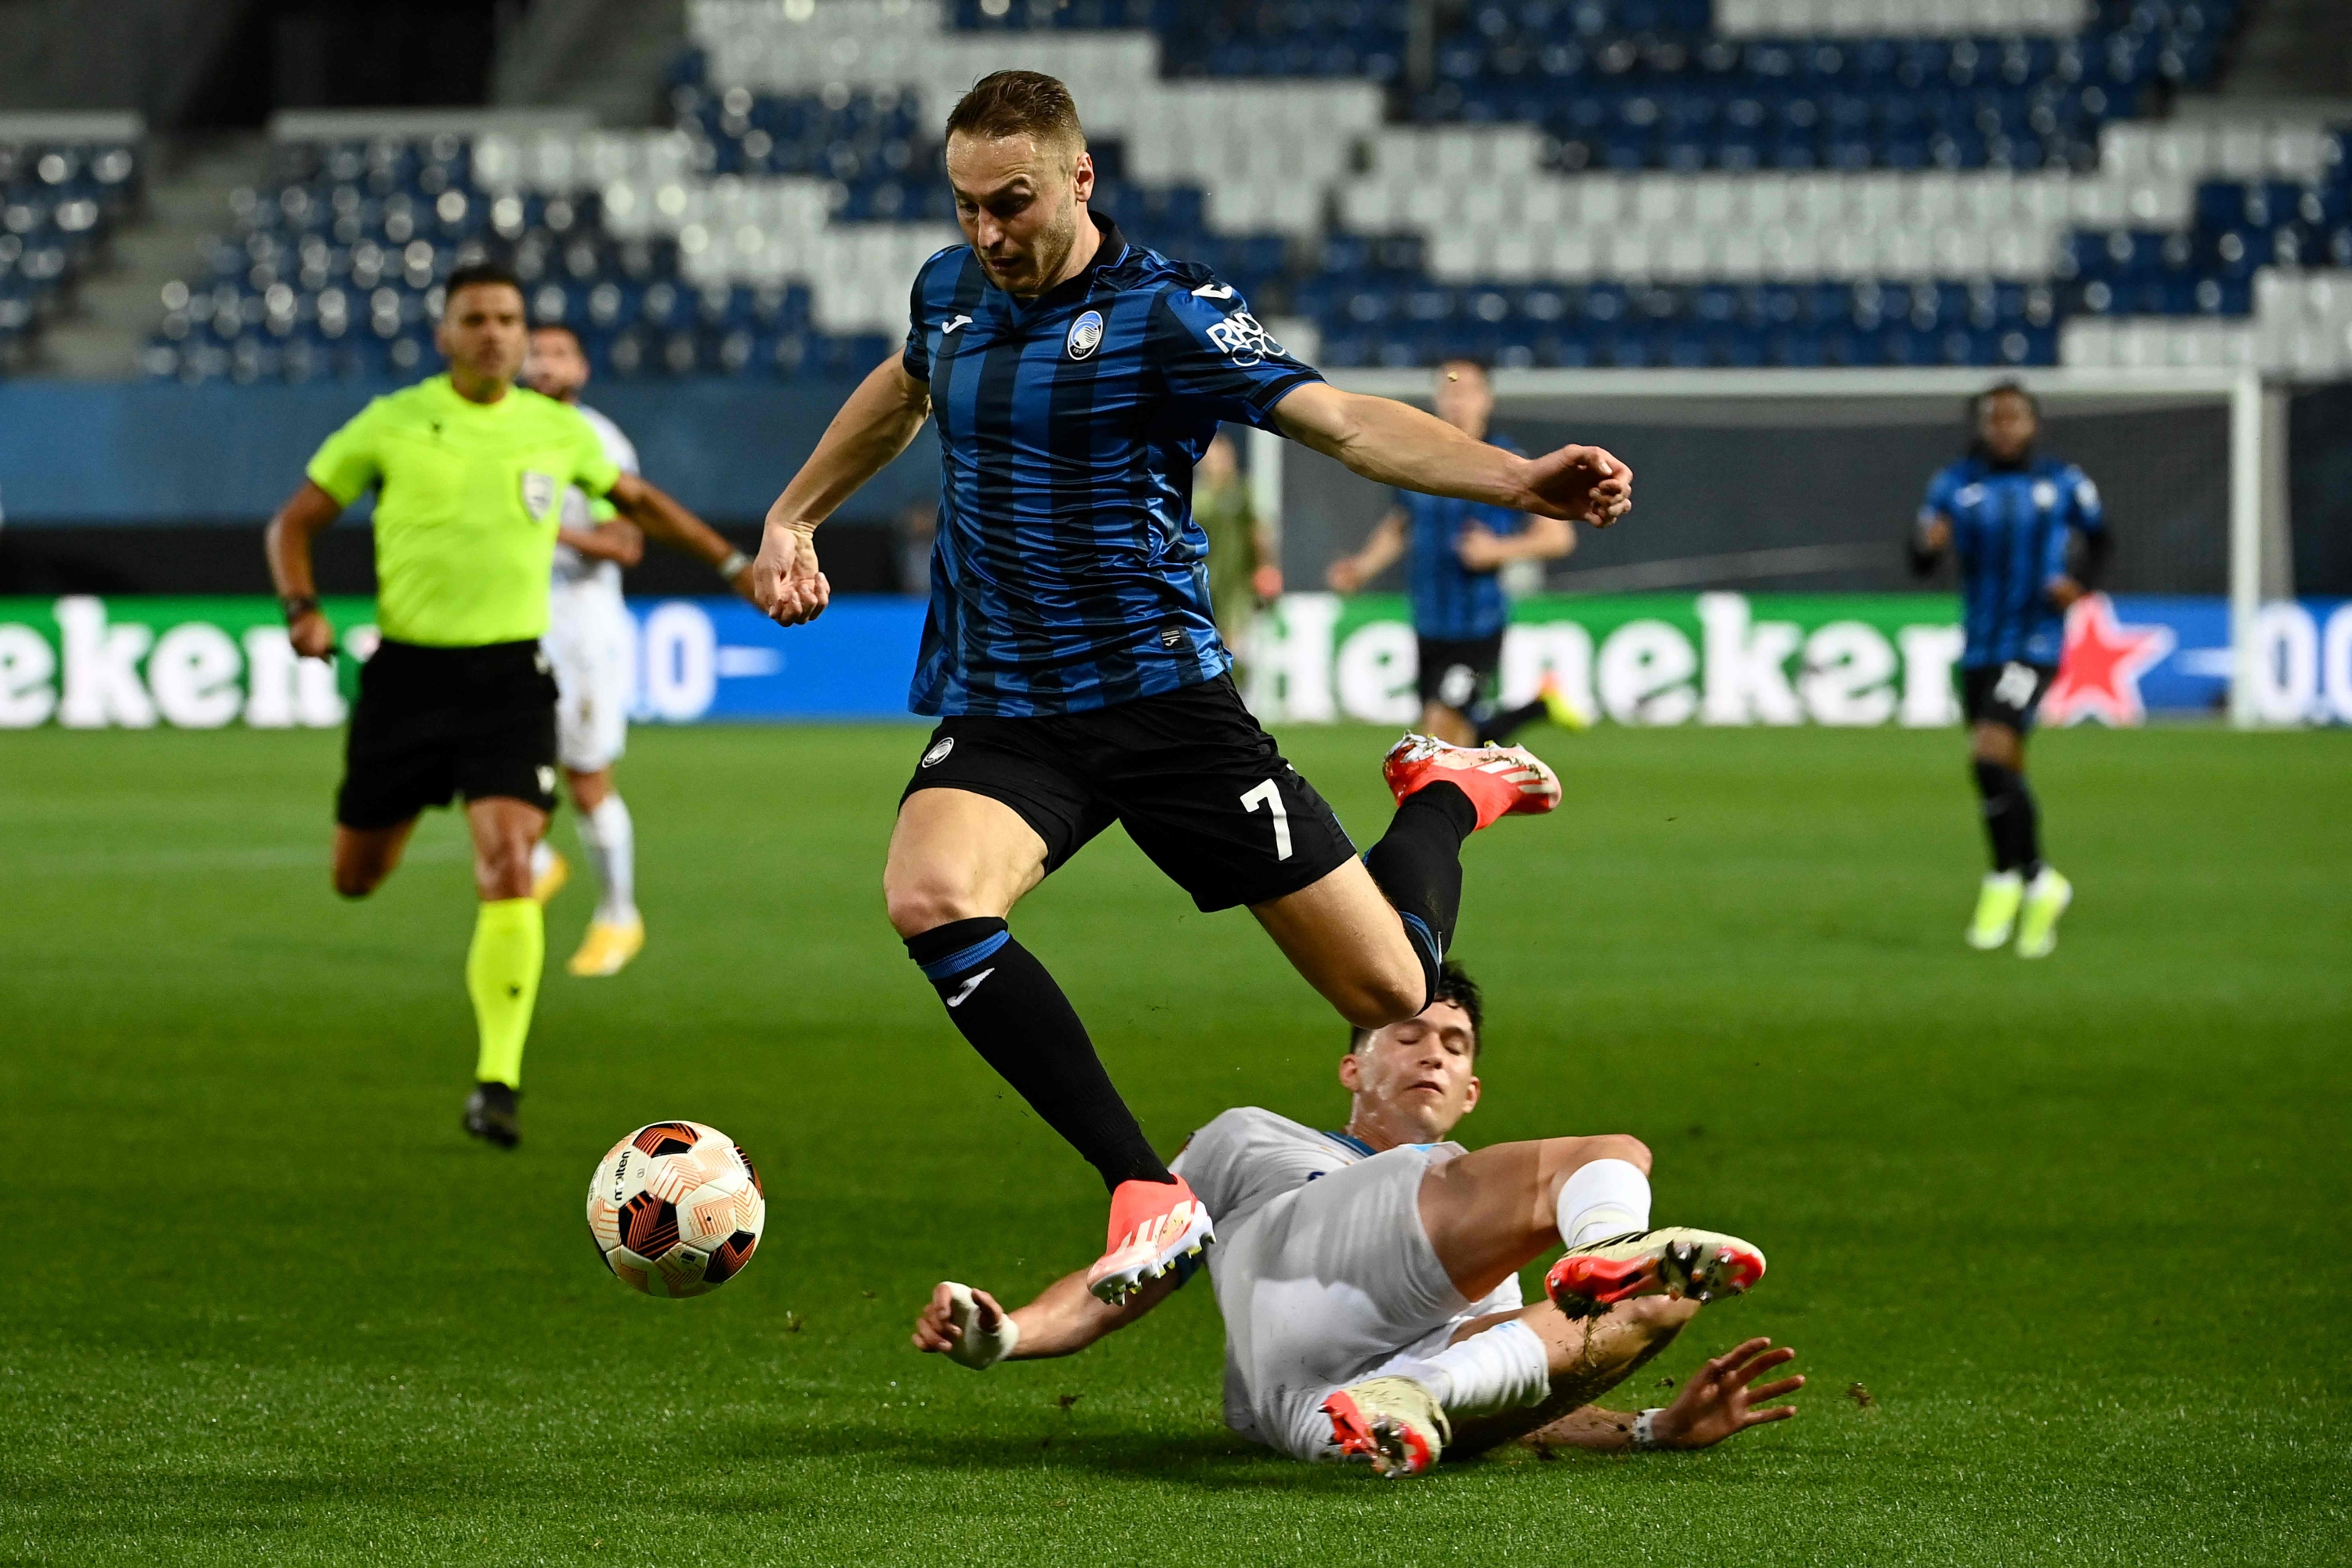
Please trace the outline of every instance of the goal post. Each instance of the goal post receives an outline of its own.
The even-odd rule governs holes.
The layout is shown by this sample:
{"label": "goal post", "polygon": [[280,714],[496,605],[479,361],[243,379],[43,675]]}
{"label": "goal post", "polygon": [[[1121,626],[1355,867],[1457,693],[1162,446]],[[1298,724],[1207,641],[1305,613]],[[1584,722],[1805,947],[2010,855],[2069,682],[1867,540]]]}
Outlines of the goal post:
{"label": "goal post", "polygon": [[[2283,580],[2282,542],[2266,539],[2273,438],[2258,373],[2240,368],[2095,369],[1906,369],[1733,370],[1495,370],[1495,427],[1531,451],[1573,439],[1610,447],[1637,468],[1637,509],[1622,529],[1582,531],[1577,554],[1546,583],[1550,595],[1725,588],[1793,595],[1915,593],[1899,544],[1934,469],[1963,452],[1968,400],[2012,374],[2042,405],[2042,452],[2080,464],[2101,490],[2116,543],[2105,588],[2114,595],[2227,606],[2226,647],[2194,650],[2200,674],[2227,683],[2227,718],[2241,728],[2281,720],[2277,701],[2263,695],[2264,582]],[[1279,517],[1286,576],[1294,589],[1318,589],[1327,563],[1358,544],[1388,504],[1381,489],[1262,431],[1247,442],[1251,486],[1262,514]],[[1421,368],[1336,372],[1338,386],[1427,404],[1433,374]]]}

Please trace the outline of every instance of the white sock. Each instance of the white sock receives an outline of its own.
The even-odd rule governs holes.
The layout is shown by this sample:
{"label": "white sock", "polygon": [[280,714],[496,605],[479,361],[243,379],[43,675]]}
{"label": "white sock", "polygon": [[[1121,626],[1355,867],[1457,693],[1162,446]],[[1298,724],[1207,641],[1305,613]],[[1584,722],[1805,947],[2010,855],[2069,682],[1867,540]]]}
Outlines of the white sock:
{"label": "white sock", "polygon": [[1427,1387],[1453,1421],[1540,1404],[1549,1392],[1550,1379],[1547,1351],[1540,1337],[1523,1322],[1514,1320],[1480,1332],[1420,1362],[1393,1363],[1382,1372],[1412,1378]]}
{"label": "white sock", "polygon": [[595,919],[610,923],[625,923],[638,918],[634,900],[634,823],[625,804],[617,793],[611,793],[592,811],[581,815],[577,824],[578,837],[603,891]]}
{"label": "white sock", "polygon": [[530,868],[534,879],[543,878],[550,870],[554,861],[555,854],[551,845],[543,838],[534,846],[531,856]]}
{"label": "white sock", "polygon": [[1573,1247],[1649,1227],[1652,1194],[1648,1179],[1637,1166],[1622,1159],[1605,1158],[1588,1163],[1571,1173],[1561,1188],[1557,1202],[1558,1226],[1564,1245]]}

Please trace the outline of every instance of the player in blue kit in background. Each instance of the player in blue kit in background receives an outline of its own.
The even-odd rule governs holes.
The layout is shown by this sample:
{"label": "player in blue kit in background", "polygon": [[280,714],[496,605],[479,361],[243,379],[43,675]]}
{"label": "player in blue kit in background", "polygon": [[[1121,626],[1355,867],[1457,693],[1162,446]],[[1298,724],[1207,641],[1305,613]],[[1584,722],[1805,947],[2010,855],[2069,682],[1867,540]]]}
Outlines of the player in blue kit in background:
{"label": "player in blue kit in background", "polygon": [[1607,526],[1631,506],[1631,470],[1601,449],[1570,445],[1533,459],[1500,451],[1408,405],[1337,390],[1283,349],[1211,269],[1146,250],[1089,206],[1095,174],[1076,107],[1063,83],[1036,72],[1005,71],[982,79],[948,116],[945,162],[966,244],[936,254],[914,279],[905,349],[868,374],[771,510],[753,578],[758,602],[788,626],[821,615],[830,595],[812,541],[820,522],[935,421],[941,459],[930,600],[908,705],[940,721],[906,783],[883,876],[888,918],[966,1040],[1097,1171],[1112,1192],[1106,1249],[1086,1283],[1102,1300],[1118,1301],[1213,1240],[1213,1217],[1160,1159],[1110,1080],[1067,996],[1007,926],[1013,905],[1114,821],[1206,911],[1244,905],[1307,981],[1354,1026],[1373,1029],[1416,1014],[1432,996],[1461,905],[1461,841],[1505,815],[1549,812],[1560,798],[1556,775],[1522,749],[1468,749],[1408,734],[1382,766],[1398,811],[1361,858],[1328,804],[1287,762],[1240,700],[1210,610],[1205,536],[1189,509],[1195,463],[1225,420],[1281,432],[1376,481]]}
{"label": "player in blue kit in background", "polygon": [[[1562,559],[1577,543],[1571,522],[1469,500],[1398,489],[1393,505],[1358,552],[1332,563],[1326,580],[1339,593],[1355,593],[1402,556],[1408,560],[1408,595],[1418,647],[1417,683],[1423,732],[1463,746],[1502,741],[1527,724],[1546,715],[1572,729],[1584,721],[1549,679],[1536,699],[1513,710],[1496,710],[1492,683],[1499,664],[1509,605],[1498,573],[1510,563]],[[1520,449],[1507,437],[1488,432],[1495,401],[1486,370],[1475,361],[1454,359],[1439,365],[1432,399],[1437,416],[1468,436],[1515,454]]]}
{"label": "player in blue kit in background", "polygon": [[1971,753],[1992,859],[1966,938],[1971,946],[1989,951],[2007,944],[2014,929],[2020,956],[2041,958],[2054,949],[2056,923],[2072,899],[2072,883],[2042,860],[2036,802],[2024,779],[2025,738],[2061,660],[2066,609],[2095,586],[2111,544],[2096,488],[2080,468],[2035,455],[2039,406],[2021,384],[2004,381],[1970,402],[1971,451],[1932,478],[1909,544],[1914,569],[1924,576],[1948,551],[1959,565],[1966,642],[1960,663],[1965,715],[1971,728]]}

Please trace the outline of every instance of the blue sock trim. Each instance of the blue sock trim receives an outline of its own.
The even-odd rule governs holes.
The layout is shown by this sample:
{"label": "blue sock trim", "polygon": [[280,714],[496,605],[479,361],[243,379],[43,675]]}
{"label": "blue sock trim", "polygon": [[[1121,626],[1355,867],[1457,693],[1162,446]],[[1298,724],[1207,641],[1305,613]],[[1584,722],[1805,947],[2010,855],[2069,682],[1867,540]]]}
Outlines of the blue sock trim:
{"label": "blue sock trim", "polygon": [[1410,912],[1399,910],[1400,919],[1405,926],[1410,938],[1417,943],[1433,972],[1444,963],[1444,951],[1430,926],[1419,917]]}
{"label": "blue sock trim", "polygon": [[944,982],[987,959],[1011,940],[1009,931],[999,931],[972,944],[937,961],[918,964],[926,977],[935,983]]}

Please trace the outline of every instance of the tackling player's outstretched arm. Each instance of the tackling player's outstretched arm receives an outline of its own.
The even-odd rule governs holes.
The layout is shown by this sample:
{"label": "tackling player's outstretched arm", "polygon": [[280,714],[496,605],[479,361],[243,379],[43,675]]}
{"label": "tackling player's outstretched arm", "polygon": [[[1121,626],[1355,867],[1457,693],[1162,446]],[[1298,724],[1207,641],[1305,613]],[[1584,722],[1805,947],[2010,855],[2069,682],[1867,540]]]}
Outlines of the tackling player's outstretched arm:
{"label": "tackling player's outstretched arm", "polygon": [[344,506],[314,481],[306,479],[273,517],[265,532],[265,551],[276,590],[287,614],[289,638],[299,656],[331,660],[335,646],[335,628],[318,605],[312,554],[312,539],[337,521]]}
{"label": "tackling player's outstretched arm", "polygon": [[1355,592],[1377,577],[1404,553],[1407,520],[1402,510],[1392,508],[1379,522],[1357,553],[1333,561],[1327,572],[1327,583],[1333,590],[1345,594]]}
{"label": "tackling player's outstretched arm", "polygon": [[[1696,1449],[1709,1447],[1750,1427],[1792,1418],[1799,1413],[1795,1405],[1767,1406],[1766,1402],[1797,1393],[1807,1380],[1797,1374],[1756,1386],[1753,1380],[1760,1373],[1787,1363],[1797,1352],[1759,1336],[1706,1362],[1685,1384],[1671,1405],[1653,1415],[1645,1446],[1660,1449]],[[1636,1415],[1587,1405],[1528,1435],[1525,1441],[1539,1447],[1570,1447],[1604,1451],[1622,1451],[1636,1447]]]}
{"label": "tackling player's outstretched arm", "polygon": [[1607,528],[1632,508],[1632,468],[1601,447],[1570,445],[1531,459],[1468,436],[1433,415],[1395,400],[1346,392],[1318,381],[1303,384],[1284,395],[1274,409],[1281,433],[1336,459],[1359,475],[1384,484]]}
{"label": "tackling player's outstretched arm", "polygon": [[558,530],[558,542],[589,558],[610,561],[625,567],[635,566],[642,560],[644,533],[635,524],[615,519],[583,528],[566,524]]}
{"label": "tackling player's outstretched arm", "polygon": [[912,1338],[915,1347],[929,1353],[942,1353],[981,1370],[1002,1359],[1038,1359],[1071,1355],[1146,1315],[1177,1289],[1180,1281],[1173,1272],[1145,1284],[1117,1308],[1097,1300],[1087,1288],[1087,1270],[1078,1270],[1057,1280],[1027,1305],[1008,1312],[988,1292],[949,1282],[940,1283],[918,1318]]}
{"label": "tackling player's outstretched arm", "polygon": [[929,386],[908,373],[899,355],[894,355],[866,376],[830,423],[813,453],[771,508],[753,574],[753,601],[772,618],[787,626],[814,619],[829,603],[829,585],[819,571],[812,537],[814,528],[906,448],[929,416]]}

